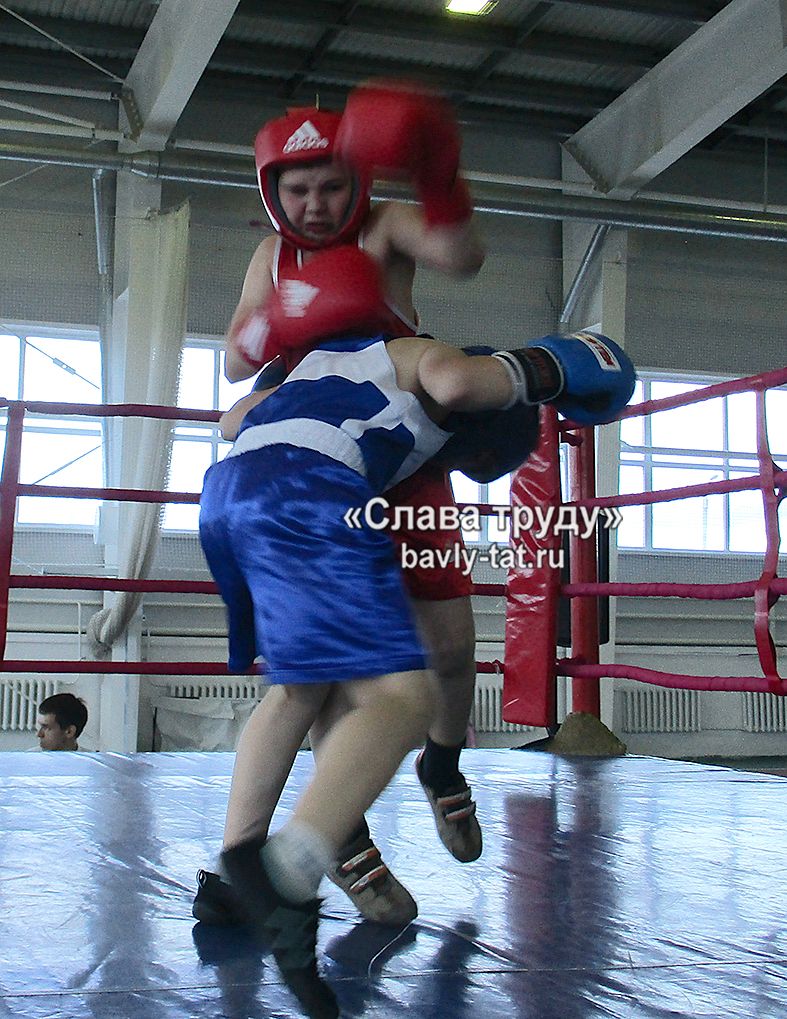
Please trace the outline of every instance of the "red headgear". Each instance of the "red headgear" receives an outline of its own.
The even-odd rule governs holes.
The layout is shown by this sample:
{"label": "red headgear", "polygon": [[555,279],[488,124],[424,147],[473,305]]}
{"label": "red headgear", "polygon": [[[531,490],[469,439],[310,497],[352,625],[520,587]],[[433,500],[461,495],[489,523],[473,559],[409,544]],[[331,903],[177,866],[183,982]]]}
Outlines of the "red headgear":
{"label": "red headgear", "polygon": [[281,205],[278,186],[281,171],[319,160],[333,158],[335,140],[341,118],[340,113],[308,107],[289,109],[284,116],[270,121],[261,128],[255,139],[255,153],[258,182],[264,206],[275,229],[287,240],[299,247],[314,249],[333,244],[346,238],[357,230],[368,212],[370,197],[370,181],[353,172],[353,192],[342,224],[335,234],[324,240],[311,240],[295,230],[287,218]]}

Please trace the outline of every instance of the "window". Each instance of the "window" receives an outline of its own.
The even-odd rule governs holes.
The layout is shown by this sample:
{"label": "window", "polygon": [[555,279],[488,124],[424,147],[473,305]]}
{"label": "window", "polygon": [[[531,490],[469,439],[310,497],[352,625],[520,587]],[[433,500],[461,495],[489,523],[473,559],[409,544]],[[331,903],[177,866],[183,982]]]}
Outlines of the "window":
{"label": "window", "polygon": [[[619,477],[621,493],[663,489],[748,476],[757,473],[755,395],[747,392],[622,422]],[[757,490],[679,500],[654,506],[626,507],[617,534],[619,548],[658,552],[763,553],[765,542],[761,498]],[[83,403],[102,403],[100,343],[96,332],[88,330],[20,327],[0,324],[0,396],[12,399]],[[102,419],[28,414],[23,438],[21,482],[99,488],[103,483]],[[189,339],[183,352],[177,406],[202,409],[226,409],[250,390],[249,380],[232,385],[224,379],[222,343],[216,338]],[[216,425],[192,423],[175,426],[168,490],[199,492],[206,469],[225,455],[230,446],[220,438]],[[17,523],[22,526],[93,528],[99,500],[21,497],[17,502]],[[769,443],[778,468],[787,470],[787,389],[768,391],[766,403]],[[510,502],[510,475],[483,486],[455,471],[451,478],[457,503],[504,505]],[[632,402],[661,398],[700,388],[719,380],[642,374]],[[171,504],[164,509],[163,527],[169,532],[197,530],[198,506]],[[465,530],[465,541],[482,544],[508,543],[508,526],[500,527],[494,517],[484,516],[479,530]],[[782,505],[782,551],[787,553],[787,509]],[[5,437],[5,417],[0,414],[0,456]]]}
{"label": "window", "polygon": [[[28,329],[7,324],[0,327],[0,395],[6,399],[37,400],[49,402],[102,403],[103,397],[101,382],[101,354],[99,338],[95,331],[45,328]],[[21,483],[92,487],[101,487],[104,483],[102,418],[66,417],[27,414],[25,418],[20,476]],[[232,385],[223,377],[223,353],[219,339],[188,340],[183,351],[177,406],[201,409],[227,408],[250,389],[249,381]],[[206,468],[225,454],[230,445],[222,441],[215,425],[189,424],[175,427],[168,490],[199,492]],[[22,497],[17,502],[17,525],[93,528],[99,500]],[[164,528],[171,530],[197,530],[198,506],[171,504],[164,509]],[[0,413],[0,458],[5,447],[5,416]]]}
{"label": "window", "polygon": [[[508,474],[487,484],[480,484],[468,478],[459,471],[452,471],[450,475],[451,483],[455,499],[458,504],[489,504],[493,506],[509,506],[510,502],[511,475]],[[508,544],[510,527],[507,523],[501,527],[495,516],[481,516],[481,530],[463,528],[463,537],[466,543],[487,544]]]}
{"label": "window", "polygon": [[[667,489],[750,476],[757,473],[755,394],[745,392],[621,422],[620,493]],[[683,499],[651,506],[625,507],[617,535],[618,547],[654,551],[762,553],[765,548],[762,501],[758,490]],[[787,391],[780,389],[766,393],[766,414],[771,452],[780,469],[787,467]],[[702,388],[719,380],[690,380],[642,375],[631,402],[662,398]],[[783,530],[787,532],[787,515],[782,507]],[[787,533],[784,534],[781,551],[787,552]]]}
{"label": "window", "polygon": [[[210,339],[195,339],[187,341],[182,355],[177,402],[177,406],[192,409],[226,409],[252,389],[250,380],[232,384],[224,378],[224,355],[219,341]],[[230,447],[230,443],[222,441],[216,425],[192,423],[186,425],[179,425],[174,429],[169,477],[167,490],[200,493],[205,472],[212,464],[222,459]],[[165,507],[162,527],[169,531],[196,531],[198,524],[199,509],[197,505],[169,504]]]}
{"label": "window", "polygon": [[[102,403],[100,344],[92,331],[40,329],[31,331],[0,326],[0,364],[1,394],[4,398],[77,403]],[[95,487],[102,486],[103,465],[101,420],[97,418],[39,415],[25,415],[20,476],[21,483]],[[17,521],[20,525],[93,526],[98,500],[22,497],[17,502]],[[0,419],[0,441],[4,450],[6,420]]]}

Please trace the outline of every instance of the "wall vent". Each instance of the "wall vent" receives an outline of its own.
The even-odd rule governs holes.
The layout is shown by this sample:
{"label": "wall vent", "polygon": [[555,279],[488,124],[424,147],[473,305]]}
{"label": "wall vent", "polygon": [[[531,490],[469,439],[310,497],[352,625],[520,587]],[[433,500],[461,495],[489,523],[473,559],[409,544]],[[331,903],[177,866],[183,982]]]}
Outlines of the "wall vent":
{"label": "wall vent", "polygon": [[745,731],[758,733],[777,732],[787,732],[787,699],[781,696],[766,693],[746,692],[743,695],[743,727]]}
{"label": "wall vent", "polygon": [[622,698],[622,731],[628,733],[661,733],[700,732],[699,715],[699,700],[697,691],[659,688],[620,690],[616,691],[616,697]]}
{"label": "wall vent", "polygon": [[62,686],[59,680],[38,678],[16,678],[0,680],[0,731],[22,731],[33,732],[37,731],[38,704],[51,695],[61,691]]}

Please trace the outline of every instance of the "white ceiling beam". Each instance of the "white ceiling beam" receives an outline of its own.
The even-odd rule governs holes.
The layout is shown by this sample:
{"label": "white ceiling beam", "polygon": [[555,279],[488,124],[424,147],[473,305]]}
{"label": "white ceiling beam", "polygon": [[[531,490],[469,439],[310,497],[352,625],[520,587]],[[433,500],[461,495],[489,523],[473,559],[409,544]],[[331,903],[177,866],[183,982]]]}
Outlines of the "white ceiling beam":
{"label": "white ceiling beam", "polygon": [[162,151],[170,135],[233,16],[239,0],[163,0],[139,49],[126,79],[125,87],[132,92],[138,123],[135,117],[130,118],[137,149]]}
{"label": "white ceiling beam", "polygon": [[598,189],[615,197],[630,197],[787,73],[787,0],[734,0],[563,144],[565,148],[587,172]]}

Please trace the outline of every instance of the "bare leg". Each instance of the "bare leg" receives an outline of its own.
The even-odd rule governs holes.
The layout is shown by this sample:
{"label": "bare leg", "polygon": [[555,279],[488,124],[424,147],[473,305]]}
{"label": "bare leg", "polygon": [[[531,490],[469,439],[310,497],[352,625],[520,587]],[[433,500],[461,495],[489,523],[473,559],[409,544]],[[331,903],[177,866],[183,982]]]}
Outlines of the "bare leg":
{"label": "bare leg", "polygon": [[430,683],[427,672],[407,672],[345,684],[351,707],[334,725],[323,741],[312,781],[299,799],[293,814],[293,821],[307,825],[320,833],[331,846],[338,850],[357,826],[358,820],[391,780],[407,752],[417,746],[426,733],[432,710]]}
{"label": "bare leg", "polygon": [[[412,599],[411,603],[422,637],[429,651],[432,669],[433,693],[435,710],[428,736],[436,743],[448,746],[460,745],[464,740],[473,703],[476,678],[475,657],[475,629],[470,597],[435,601]],[[329,731],[347,709],[347,704],[342,696],[344,687],[336,687],[320,712],[309,734],[316,753]]]}
{"label": "bare leg", "polygon": [[332,687],[329,695],[323,704],[309,732],[310,743],[316,757],[320,752],[321,745],[336,722],[352,707],[347,696],[346,684],[337,684]]}
{"label": "bare leg", "polygon": [[[390,781],[407,753],[424,739],[432,712],[432,686],[428,673],[422,670],[391,674],[373,679],[352,681],[344,684],[348,710],[336,721],[322,743],[312,779],[300,797],[288,823],[267,842],[264,851],[275,883],[287,898],[302,901],[315,894],[320,877],[331,868],[337,853],[357,828],[358,820]],[[283,752],[280,744],[270,740],[275,731],[285,729],[297,718],[302,734],[325,695],[309,698],[310,687],[286,687],[286,697],[279,697],[253,728],[250,724],[243,736],[248,738],[244,758],[235,773],[236,802],[252,808],[251,821],[255,823],[290,770],[294,751],[274,768],[273,779],[266,784],[264,796],[255,795],[249,784],[261,778],[260,759],[272,766],[275,753]],[[259,832],[254,829],[245,837],[225,846],[224,861],[246,857],[249,843]],[[252,740],[263,740],[248,768],[245,763],[253,754]],[[290,700],[303,709],[300,713],[289,704]]]}
{"label": "bare leg", "polygon": [[[448,849],[457,859],[465,861],[476,859],[481,852],[482,840],[469,792],[465,797],[466,783],[459,769],[459,758],[466,736],[474,695],[476,677],[475,656],[475,632],[471,601],[468,596],[443,600],[412,599],[412,605],[423,640],[429,651],[431,660],[434,710],[423,757],[419,764],[419,776],[427,787],[441,838]],[[337,687],[323,708],[311,731],[312,746],[319,755],[322,744],[347,708],[343,687]],[[447,795],[460,794],[460,801],[448,803],[447,812],[455,818],[446,827],[444,806],[436,801]],[[360,819],[354,830],[354,836],[367,831],[364,819]]]}
{"label": "bare leg", "polygon": [[351,708],[333,727],[323,743],[312,780],[300,798],[290,821],[266,843],[261,852],[253,841],[231,846],[221,856],[237,896],[246,904],[257,929],[271,947],[283,979],[300,1000],[306,1014],[334,1019],[340,1015],[334,995],[317,972],[315,949],[317,937],[319,901],[315,898],[321,875],[331,868],[331,857],[348,838],[358,820],[392,778],[406,753],[424,738],[432,713],[431,688],[426,671],[393,674],[346,684]]}
{"label": "bare leg", "polygon": [[436,601],[413,599],[412,604],[423,639],[429,650],[434,677],[435,713],[429,729],[429,737],[436,743],[447,746],[459,745],[464,741],[473,702],[476,678],[475,657],[475,628],[470,597]]}
{"label": "bare leg", "polygon": [[298,751],[312,722],[325,701],[330,688],[327,684],[295,686],[274,686],[270,688],[247,722],[239,741],[234,767],[223,841],[225,849],[238,843],[267,836],[270,821]]}
{"label": "bare leg", "polygon": [[483,841],[470,788],[459,768],[459,759],[465,740],[473,701],[476,676],[475,655],[475,633],[470,597],[439,601],[418,600],[413,603],[424,640],[431,652],[435,675],[435,711],[424,750],[416,762],[416,769],[433,812],[440,839],[454,858],[462,862],[471,862],[481,856]]}
{"label": "bare leg", "polygon": [[[348,897],[363,916],[374,922],[403,927],[416,918],[418,907],[412,895],[388,868],[372,838],[364,816],[360,815],[349,838],[338,850],[335,856],[335,864],[327,875]],[[353,709],[349,697],[355,683],[344,683],[334,685],[310,731],[311,744],[318,761],[324,750],[328,734],[346,713]]]}

